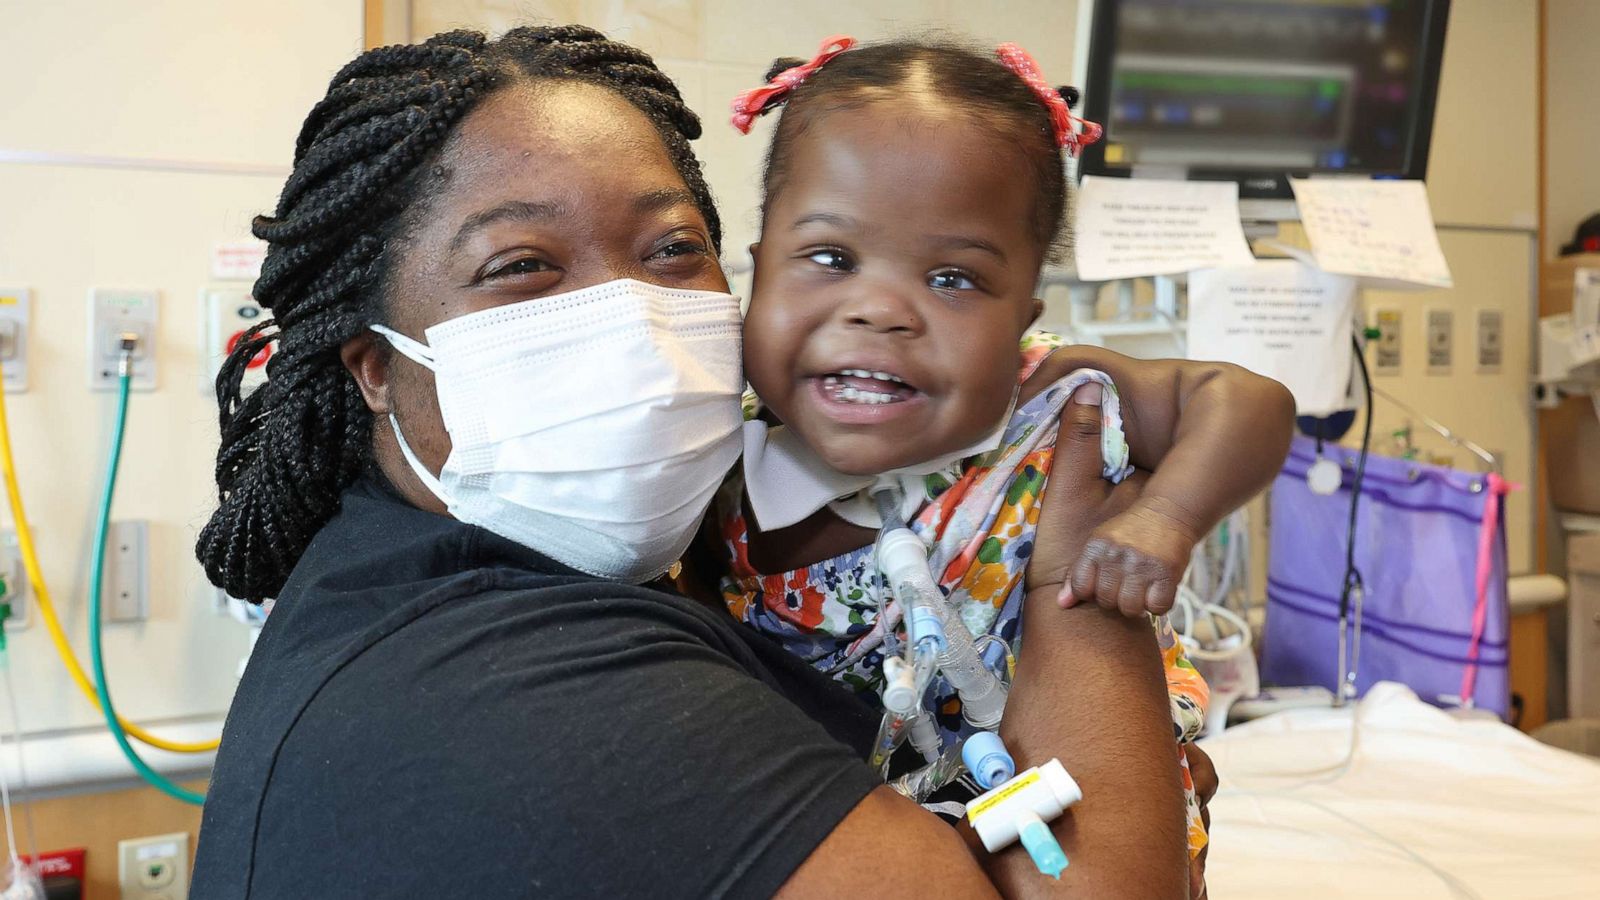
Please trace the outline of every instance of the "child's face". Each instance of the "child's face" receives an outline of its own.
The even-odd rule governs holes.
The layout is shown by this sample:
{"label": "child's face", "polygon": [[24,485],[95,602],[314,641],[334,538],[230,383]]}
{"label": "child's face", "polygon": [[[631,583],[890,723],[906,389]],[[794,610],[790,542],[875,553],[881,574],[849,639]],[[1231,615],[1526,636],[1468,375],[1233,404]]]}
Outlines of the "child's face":
{"label": "child's face", "polygon": [[1020,362],[1018,341],[1040,308],[1033,296],[1044,252],[1032,230],[1035,184],[1020,152],[975,120],[934,101],[920,110],[874,103],[827,113],[793,139],[786,180],[767,206],[744,333],[744,360],[747,377],[768,408],[835,468],[851,474],[875,474],[958,451],[996,427],[1012,395]]}

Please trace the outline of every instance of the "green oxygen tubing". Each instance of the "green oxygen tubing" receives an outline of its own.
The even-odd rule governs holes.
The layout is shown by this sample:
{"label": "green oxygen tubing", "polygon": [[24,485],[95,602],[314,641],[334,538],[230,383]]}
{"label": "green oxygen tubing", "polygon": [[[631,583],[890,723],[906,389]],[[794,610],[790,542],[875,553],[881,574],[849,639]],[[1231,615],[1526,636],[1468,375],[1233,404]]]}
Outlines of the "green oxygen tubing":
{"label": "green oxygen tubing", "polygon": [[187,789],[171,781],[148,765],[132,747],[112,701],[105,669],[102,636],[102,592],[105,563],[105,547],[123,443],[130,397],[133,338],[123,337],[118,374],[118,399],[106,476],[94,537],[90,575],[89,604],[90,649],[93,677],[100,707],[109,729],[127,760],[144,780],[175,799],[195,805],[203,805],[204,795]]}

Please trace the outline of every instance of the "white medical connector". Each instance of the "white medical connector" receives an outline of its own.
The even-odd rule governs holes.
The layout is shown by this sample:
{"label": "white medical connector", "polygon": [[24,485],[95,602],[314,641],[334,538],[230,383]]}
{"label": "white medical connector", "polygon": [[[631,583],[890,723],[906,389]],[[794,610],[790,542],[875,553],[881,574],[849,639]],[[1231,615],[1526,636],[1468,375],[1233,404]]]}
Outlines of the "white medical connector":
{"label": "white medical connector", "polygon": [[914,669],[898,656],[888,656],[884,661],[885,685],[882,692],[883,708],[894,717],[910,719],[915,714],[920,703],[921,695],[917,689]]}
{"label": "white medical connector", "polygon": [[1033,822],[1049,823],[1082,798],[1081,790],[1058,760],[1053,759],[1043,765],[1026,770],[968,803],[967,818],[989,852],[996,852],[1018,840],[1026,826]]}
{"label": "white medical connector", "polygon": [[876,550],[879,568],[885,575],[896,597],[904,606],[908,641],[913,647],[927,646],[939,653],[945,649],[947,638],[938,609],[943,599],[929,571],[927,546],[906,526],[895,523],[898,527],[886,528],[879,538]]}
{"label": "white medical connector", "polygon": [[940,760],[942,749],[942,741],[932,715],[920,708],[917,716],[910,721],[909,737],[911,745],[927,762],[932,763]]}

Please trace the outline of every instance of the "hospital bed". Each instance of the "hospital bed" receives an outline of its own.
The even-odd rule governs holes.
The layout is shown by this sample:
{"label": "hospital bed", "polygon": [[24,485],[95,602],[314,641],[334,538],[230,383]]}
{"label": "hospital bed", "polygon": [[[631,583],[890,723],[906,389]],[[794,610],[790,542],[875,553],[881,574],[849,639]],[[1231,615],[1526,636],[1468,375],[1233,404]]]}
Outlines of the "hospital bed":
{"label": "hospital bed", "polygon": [[[1406,687],[1384,681],[1352,707],[1289,710],[1234,727],[1201,743],[1215,762],[1222,784],[1211,805],[1212,841],[1207,868],[1208,895],[1215,898],[1561,898],[1600,897],[1600,760],[1548,747],[1493,718],[1446,712],[1422,702]],[[1352,721],[1360,719],[1352,746]]]}

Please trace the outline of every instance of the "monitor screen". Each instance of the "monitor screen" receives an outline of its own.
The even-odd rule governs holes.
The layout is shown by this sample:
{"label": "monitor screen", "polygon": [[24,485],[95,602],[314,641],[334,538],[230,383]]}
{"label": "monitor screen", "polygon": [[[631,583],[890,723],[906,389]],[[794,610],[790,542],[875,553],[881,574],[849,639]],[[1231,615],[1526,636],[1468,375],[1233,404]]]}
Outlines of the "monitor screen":
{"label": "monitor screen", "polygon": [[1164,176],[1240,181],[1242,197],[1289,197],[1287,176],[1332,173],[1424,178],[1449,0],[1096,0],[1083,115],[1106,126],[1105,140],[1086,151],[1082,171],[1091,174]]}

